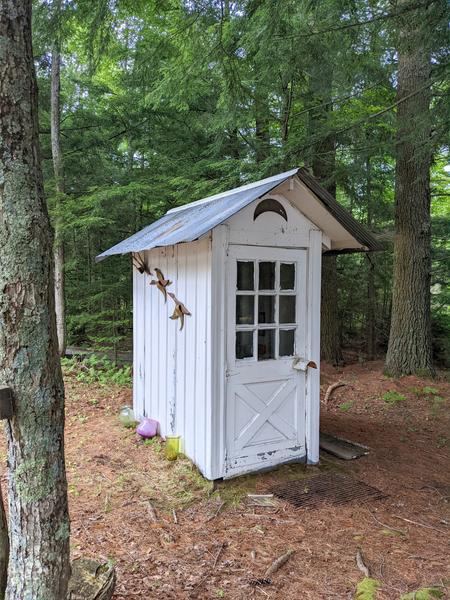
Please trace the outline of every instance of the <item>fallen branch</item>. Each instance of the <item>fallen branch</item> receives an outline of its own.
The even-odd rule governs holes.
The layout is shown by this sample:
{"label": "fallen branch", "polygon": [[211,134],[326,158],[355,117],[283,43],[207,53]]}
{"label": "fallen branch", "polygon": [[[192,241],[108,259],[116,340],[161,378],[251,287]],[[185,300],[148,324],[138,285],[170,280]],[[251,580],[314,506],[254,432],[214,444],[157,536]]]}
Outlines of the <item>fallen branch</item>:
{"label": "fallen branch", "polygon": [[209,522],[218,516],[223,507],[224,507],[225,503],[226,502],[222,501],[215,512],[207,519],[206,518],[206,522]]}
{"label": "fallen branch", "polygon": [[437,531],[444,534],[447,534],[448,532],[433,526],[422,523],[402,517],[398,515],[393,515],[394,518],[397,518],[402,520],[408,523],[428,529]]}
{"label": "fallen branch", "polygon": [[333,393],[337,388],[342,387],[347,385],[347,383],[343,382],[337,382],[335,383],[330,385],[325,393],[324,402],[325,407],[327,406],[328,402],[331,397]]}
{"label": "fallen branch", "polygon": [[394,528],[382,522],[369,510],[368,511],[368,512],[373,518],[376,522],[384,528],[390,530],[394,532],[402,535],[406,535],[406,531]]}
{"label": "fallen branch", "polygon": [[361,551],[358,547],[356,554],[356,564],[359,570],[363,573],[366,578],[370,578],[370,572],[368,566],[365,564],[363,556]]}
{"label": "fallen branch", "polygon": [[264,573],[264,579],[268,579],[282,567],[292,557],[295,552],[294,550],[290,550],[282,555],[272,562],[272,563]]}

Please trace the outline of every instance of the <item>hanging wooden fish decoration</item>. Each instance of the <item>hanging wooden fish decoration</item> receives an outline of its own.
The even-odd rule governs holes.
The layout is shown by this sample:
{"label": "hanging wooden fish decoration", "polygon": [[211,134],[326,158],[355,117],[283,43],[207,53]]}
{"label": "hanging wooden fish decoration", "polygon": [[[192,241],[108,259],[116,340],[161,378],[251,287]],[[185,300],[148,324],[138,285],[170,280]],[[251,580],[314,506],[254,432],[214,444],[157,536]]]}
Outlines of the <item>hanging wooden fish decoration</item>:
{"label": "hanging wooden fish decoration", "polygon": [[133,253],[132,258],[133,265],[141,274],[145,273],[148,275],[152,276],[153,274],[150,269],[147,265],[144,258],[139,254],[141,253]]}
{"label": "hanging wooden fish decoration", "polygon": [[176,297],[174,293],[169,292],[169,295],[175,303],[175,307],[173,313],[170,317],[170,319],[175,320],[180,319],[180,332],[184,326],[185,315],[192,316],[190,312],[178,298]]}
{"label": "hanging wooden fish decoration", "polygon": [[173,283],[169,280],[164,278],[164,276],[162,272],[159,268],[154,268],[157,277],[157,279],[150,282],[151,285],[156,285],[156,287],[160,290],[164,297],[165,303],[167,300],[167,292],[166,287],[172,284],[170,283]]}

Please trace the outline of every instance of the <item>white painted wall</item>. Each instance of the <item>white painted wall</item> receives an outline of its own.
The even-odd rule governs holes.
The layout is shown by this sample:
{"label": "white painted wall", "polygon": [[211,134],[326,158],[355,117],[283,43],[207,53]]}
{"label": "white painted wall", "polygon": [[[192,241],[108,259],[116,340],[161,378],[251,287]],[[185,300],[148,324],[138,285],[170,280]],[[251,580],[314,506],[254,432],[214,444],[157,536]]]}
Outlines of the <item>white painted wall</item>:
{"label": "white painted wall", "polygon": [[184,303],[193,316],[186,316],[184,329],[179,332],[180,322],[169,319],[175,305],[170,298],[164,303],[163,294],[154,286],[149,285],[150,277],[133,269],[134,307],[134,374],[133,401],[136,418],[147,416],[160,421],[161,435],[181,435],[183,450],[198,466],[206,476],[211,453],[206,442],[211,427],[211,404],[210,400],[211,378],[211,241],[209,237],[195,242],[153,250],[145,253],[147,263],[152,271],[157,266],[172,283],[168,288]]}
{"label": "white painted wall", "polygon": [[[169,287],[193,314],[187,317],[183,331],[179,331],[179,322],[170,320],[174,304],[169,298],[166,305],[162,295],[155,286],[149,286],[150,277],[133,269],[134,317],[134,379],[133,398],[136,417],[149,416],[160,421],[162,435],[172,434],[181,435],[184,453],[197,465],[206,478],[215,479],[224,476],[225,454],[225,416],[227,368],[226,360],[227,254],[230,245],[241,244],[307,249],[307,305],[306,341],[308,358],[319,364],[320,318],[320,261],[324,237],[319,229],[299,211],[292,200],[280,195],[268,195],[282,202],[288,216],[288,222],[271,212],[252,220],[257,201],[214,229],[210,235],[197,241],[149,251],[145,253],[148,266],[152,269],[159,267],[167,278],[174,282]],[[307,374],[305,424],[308,462],[316,462],[318,458],[319,436],[319,371],[310,370]]]}

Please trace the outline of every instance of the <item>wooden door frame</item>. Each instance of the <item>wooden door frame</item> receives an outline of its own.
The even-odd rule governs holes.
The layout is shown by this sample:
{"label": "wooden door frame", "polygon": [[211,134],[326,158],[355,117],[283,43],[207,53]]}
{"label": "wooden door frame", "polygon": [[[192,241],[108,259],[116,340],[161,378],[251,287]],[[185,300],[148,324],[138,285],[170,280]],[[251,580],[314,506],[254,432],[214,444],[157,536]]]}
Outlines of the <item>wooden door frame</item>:
{"label": "wooden door frame", "polygon": [[[230,230],[227,224],[221,224],[212,231],[212,319],[211,324],[212,350],[211,399],[212,403],[211,420],[209,424],[211,456],[207,475],[208,479],[218,479],[223,477],[225,464],[225,421],[227,377],[226,350],[227,325],[226,308],[226,281],[228,277],[228,254]],[[298,248],[307,250],[306,270],[307,286],[307,338],[306,351],[308,358],[316,363],[318,369],[309,369],[306,379],[305,409],[306,455],[308,464],[317,464],[319,460],[320,381],[320,309],[321,287],[322,231],[315,229],[310,229],[308,245]]]}

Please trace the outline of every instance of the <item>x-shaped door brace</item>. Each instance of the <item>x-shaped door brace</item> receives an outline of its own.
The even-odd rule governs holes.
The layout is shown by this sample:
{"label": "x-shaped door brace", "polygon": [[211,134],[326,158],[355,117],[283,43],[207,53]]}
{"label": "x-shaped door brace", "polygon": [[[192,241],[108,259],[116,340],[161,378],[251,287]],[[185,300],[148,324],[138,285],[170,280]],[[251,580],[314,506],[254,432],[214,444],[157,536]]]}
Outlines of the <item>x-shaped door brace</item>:
{"label": "x-shaped door brace", "polygon": [[243,384],[236,391],[236,395],[240,397],[249,407],[257,413],[256,417],[248,423],[235,443],[235,450],[242,450],[263,425],[266,421],[270,423],[288,439],[296,436],[296,430],[279,416],[275,412],[291,393],[295,391],[296,382],[291,380],[283,383],[271,396],[267,405]]}

